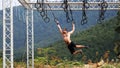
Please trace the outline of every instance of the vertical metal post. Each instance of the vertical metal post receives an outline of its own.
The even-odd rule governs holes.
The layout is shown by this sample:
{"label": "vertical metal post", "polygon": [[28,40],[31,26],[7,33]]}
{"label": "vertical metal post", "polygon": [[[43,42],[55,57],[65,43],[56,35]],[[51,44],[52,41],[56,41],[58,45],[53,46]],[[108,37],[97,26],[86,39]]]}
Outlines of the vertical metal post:
{"label": "vertical metal post", "polygon": [[3,7],[2,5],[3,9],[3,68],[13,68],[13,8],[12,4],[13,0],[2,0]]}
{"label": "vertical metal post", "polygon": [[29,9],[27,9],[27,15],[26,19],[27,27],[27,68],[32,68],[30,67],[34,68],[34,33],[33,20],[33,10]]}

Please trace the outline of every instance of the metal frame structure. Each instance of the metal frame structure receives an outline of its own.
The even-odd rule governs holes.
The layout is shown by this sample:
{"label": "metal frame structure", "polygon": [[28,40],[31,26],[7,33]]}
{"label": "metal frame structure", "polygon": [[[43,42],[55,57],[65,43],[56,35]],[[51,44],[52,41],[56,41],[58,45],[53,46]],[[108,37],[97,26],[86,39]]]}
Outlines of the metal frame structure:
{"label": "metal frame structure", "polygon": [[34,31],[33,27],[34,29],[33,22],[33,10],[27,9],[26,21],[27,27],[26,25],[27,29],[27,68],[32,68],[30,67],[34,68]]}
{"label": "metal frame structure", "polygon": [[28,1],[23,0],[21,1],[19,0],[20,3],[25,3],[26,4],[25,6],[24,4],[24,7],[28,7],[29,9],[26,10],[26,25],[27,29],[26,27],[27,31],[26,30],[27,34],[27,68],[34,68],[34,31],[33,18],[33,9],[30,9],[31,6],[32,8],[32,5],[29,5],[27,4],[26,3],[31,1],[27,0]]}
{"label": "metal frame structure", "polygon": [[[52,9],[53,10],[63,10],[63,7],[61,7],[61,3],[62,4],[64,0],[60,1],[56,1],[44,0],[45,5],[46,4],[48,4],[52,7],[50,9],[47,5],[47,7],[44,7],[48,10]],[[83,5],[83,1],[82,3],[83,0],[75,0],[77,1],[72,0],[68,0],[68,4],[70,4],[71,11],[72,10],[82,10]],[[119,10],[120,8],[120,1],[110,0],[108,0],[107,3],[108,5],[107,10]],[[98,0],[87,0],[87,1],[90,5],[90,7],[86,10],[99,10],[100,7],[97,5],[101,3],[101,0],[100,1]],[[32,2],[27,0],[19,0],[19,1],[25,8],[30,9],[36,10],[35,6],[36,2]],[[33,6],[30,6],[31,5]]]}
{"label": "metal frame structure", "polygon": [[[32,65],[32,68],[34,68],[34,45],[33,47],[34,43],[33,41],[34,41],[33,35],[34,37],[34,35],[33,31],[34,33],[33,28],[33,19],[30,19],[34,17],[33,16],[32,14],[30,18],[29,16],[26,20],[27,21],[29,21],[29,23],[27,23],[27,26],[28,30],[27,31],[27,42],[32,43],[30,44],[27,43],[27,68],[29,68],[30,65]],[[62,9],[61,4],[64,2],[50,1],[52,2],[45,0],[44,2],[45,4],[49,4],[51,7],[52,8],[46,7],[47,10],[63,10],[63,7]],[[29,12],[33,12],[31,11],[36,10],[35,5],[37,3],[32,2],[28,0],[19,0],[20,3],[28,10],[29,10]],[[68,4],[70,4],[70,8],[73,10],[82,10],[83,2],[80,2],[79,0],[75,2],[72,2],[75,0],[69,0]],[[119,10],[120,8],[120,2],[113,2],[109,1],[108,4],[108,8],[106,9],[111,10],[115,9],[113,10]],[[97,5],[101,3],[99,2],[98,2],[95,0],[90,0],[88,1],[90,5],[90,8],[87,10],[98,10],[100,7]],[[27,10],[27,15],[29,15],[29,14]],[[32,63],[28,63],[31,61]],[[31,29],[29,29],[30,26]],[[32,32],[30,33],[28,33],[28,32]],[[30,34],[30,36],[28,35]],[[32,61],[31,60],[32,58]]]}
{"label": "metal frame structure", "polygon": [[[12,1],[14,0],[1,0],[3,1],[2,5],[3,3],[3,68],[13,68],[13,10]],[[26,16],[27,32],[27,68],[31,68],[30,67],[34,68],[34,36],[33,21],[33,10],[36,10],[35,5],[36,3],[35,2],[31,2],[31,0],[19,0],[20,3],[27,9]],[[64,2],[60,1],[55,1],[45,0],[44,4],[45,3],[48,4],[52,7],[51,8],[47,7],[44,7],[48,10],[63,10],[63,7],[62,9],[61,4]],[[69,0],[68,3],[69,4],[70,4],[71,11],[72,10],[82,10],[82,6],[83,2],[80,0],[76,0],[74,3],[74,0]],[[120,10],[120,0],[117,2],[114,1],[116,0],[110,0],[107,2],[108,4],[107,10]],[[89,9],[86,10],[98,10],[99,8],[98,4],[99,4],[101,3],[96,0],[88,0],[88,2],[90,5]]]}
{"label": "metal frame structure", "polygon": [[13,0],[2,0],[3,8],[3,68],[13,68],[13,8],[12,4]]}

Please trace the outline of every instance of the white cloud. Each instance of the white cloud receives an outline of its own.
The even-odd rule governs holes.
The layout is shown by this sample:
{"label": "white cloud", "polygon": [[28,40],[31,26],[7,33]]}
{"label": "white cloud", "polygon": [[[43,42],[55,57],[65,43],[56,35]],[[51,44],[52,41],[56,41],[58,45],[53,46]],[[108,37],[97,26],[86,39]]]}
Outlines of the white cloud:
{"label": "white cloud", "polygon": [[[12,2],[13,6],[17,6],[21,4],[17,1],[19,0],[13,0],[13,4]],[[0,0],[0,10],[2,10],[2,0]]]}

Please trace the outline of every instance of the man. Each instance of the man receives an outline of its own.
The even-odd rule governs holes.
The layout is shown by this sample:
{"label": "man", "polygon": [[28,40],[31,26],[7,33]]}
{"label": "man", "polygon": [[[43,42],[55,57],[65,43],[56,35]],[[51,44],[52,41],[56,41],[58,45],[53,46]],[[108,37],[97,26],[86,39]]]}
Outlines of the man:
{"label": "man", "polygon": [[[55,20],[58,28],[59,28],[59,30],[63,38],[63,39],[67,45],[68,48],[71,53],[71,54],[75,54],[82,53],[81,47],[82,48],[89,48],[87,46],[81,45],[77,45],[73,42],[72,42],[70,38],[71,34],[73,34],[73,33],[75,30],[75,25],[73,21],[72,26],[72,30],[68,32],[66,28],[64,29],[62,29],[58,21],[59,20]],[[80,48],[80,50],[75,50],[75,48]]]}

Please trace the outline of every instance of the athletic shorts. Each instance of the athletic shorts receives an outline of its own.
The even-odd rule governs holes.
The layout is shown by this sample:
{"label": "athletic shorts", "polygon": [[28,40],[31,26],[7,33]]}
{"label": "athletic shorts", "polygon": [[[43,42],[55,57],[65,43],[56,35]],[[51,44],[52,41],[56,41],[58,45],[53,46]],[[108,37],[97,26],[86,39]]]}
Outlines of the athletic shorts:
{"label": "athletic shorts", "polygon": [[74,51],[75,52],[74,46],[75,48],[76,46],[77,45],[73,43],[75,42],[71,42],[68,46],[68,48],[72,55]]}

